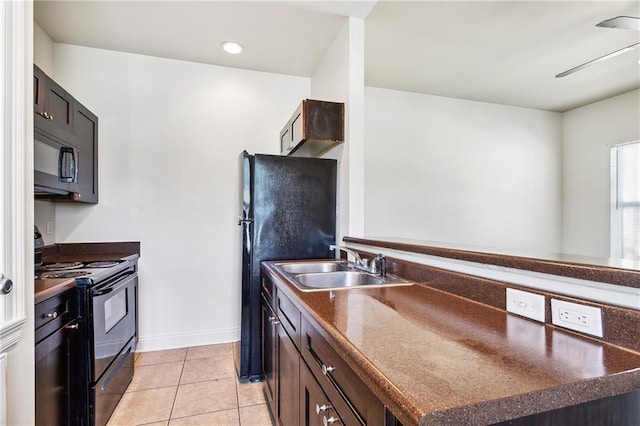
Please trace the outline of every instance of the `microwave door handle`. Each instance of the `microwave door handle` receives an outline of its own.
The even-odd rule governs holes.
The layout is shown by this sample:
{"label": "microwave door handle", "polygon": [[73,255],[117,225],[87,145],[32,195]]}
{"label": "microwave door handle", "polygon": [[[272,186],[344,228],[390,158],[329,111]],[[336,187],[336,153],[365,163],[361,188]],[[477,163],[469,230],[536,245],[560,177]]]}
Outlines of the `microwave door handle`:
{"label": "microwave door handle", "polygon": [[59,172],[59,181],[64,182],[75,183],[77,174],[76,159],[75,150],[71,147],[61,147],[59,153],[59,162],[58,166]]}

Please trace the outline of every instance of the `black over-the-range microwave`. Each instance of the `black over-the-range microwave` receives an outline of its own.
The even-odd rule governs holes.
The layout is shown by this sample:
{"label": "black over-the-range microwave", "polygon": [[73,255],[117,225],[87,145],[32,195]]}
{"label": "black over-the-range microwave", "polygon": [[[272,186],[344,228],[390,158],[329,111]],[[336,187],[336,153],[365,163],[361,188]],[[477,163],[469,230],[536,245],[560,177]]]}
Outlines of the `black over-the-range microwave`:
{"label": "black over-the-range microwave", "polygon": [[52,194],[67,195],[71,193],[79,192],[78,174],[80,157],[78,147],[72,143],[75,137],[71,135],[68,141],[63,141],[50,134],[42,132],[35,128],[34,137],[34,188],[35,194]]}

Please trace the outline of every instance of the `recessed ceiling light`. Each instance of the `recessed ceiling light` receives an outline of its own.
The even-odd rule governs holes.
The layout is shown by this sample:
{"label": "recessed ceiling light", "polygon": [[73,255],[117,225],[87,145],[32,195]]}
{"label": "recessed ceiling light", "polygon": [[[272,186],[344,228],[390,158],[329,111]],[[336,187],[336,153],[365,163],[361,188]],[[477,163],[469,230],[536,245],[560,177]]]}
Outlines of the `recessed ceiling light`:
{"label": "recessed ceiling light", "polygon": [[227,53],[234,54],[238,54],[242,52],[243,51],[243,47],[239,43],[232,41],[226,41],[222,43],[222,47]]}
{"label": "recessed ceiling light", "polygon": [[595,25],[599,27],[612,28],[616,28],[632,30],[640,31],[640,18],[636,17],[622,16],[617,16],[619,17],[612,18],[599,23],[600,24]]}

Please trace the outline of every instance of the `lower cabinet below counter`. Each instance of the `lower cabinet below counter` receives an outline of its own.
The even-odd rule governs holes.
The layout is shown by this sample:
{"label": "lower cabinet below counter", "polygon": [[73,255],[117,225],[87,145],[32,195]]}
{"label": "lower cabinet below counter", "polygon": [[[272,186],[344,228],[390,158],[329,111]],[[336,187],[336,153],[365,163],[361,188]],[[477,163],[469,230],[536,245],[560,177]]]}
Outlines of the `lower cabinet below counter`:
{"label": "lower cabinet below counter", "polygon": [[77,309],[73,289],[44,301],[35,306],[35,424],[40,425],[69,425],[78,424],[75,401],[78,384],[76,380],[77,356],[79,340],[78,331]]}
{"label": "lower cabinet below counter", "polygon": [[263,365],[265,380],[265,390],[274,424],[280,426],[373,425],[396,426],[400,424],[383,404],[351,369],[346,362],[304,315],[267,277],[263,277]]}

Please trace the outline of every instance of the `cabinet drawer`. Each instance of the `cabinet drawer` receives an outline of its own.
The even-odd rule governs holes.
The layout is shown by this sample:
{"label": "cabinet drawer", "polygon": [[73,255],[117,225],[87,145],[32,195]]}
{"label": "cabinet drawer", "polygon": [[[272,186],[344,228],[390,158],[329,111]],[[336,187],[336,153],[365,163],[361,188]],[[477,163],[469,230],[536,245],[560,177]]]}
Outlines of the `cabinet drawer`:
{"label": "cabinet drawer", "polygon": [[361,423],[355,414],[348,406],[344,400],[339,397],[330,400],[304,362],[302,361],[300,371],[301,390],[300,395],[300,425],[309,426],[322,426],[325,424],[348,425],[357,425]]}
{"label": "cabinet drawer", "polygon": [[48,299],[40,303],[35,306],[35,341],[36,343],[71,321],[76,317],[77,309],[75,293],[74,288],[60,295]]}
{"label": "cabinet drawer", "polygon": [[276,288],[271,280],[267,278],[262,278],[262,293],[263,297],[268,303],[270,307],[273,307],[275,298],[274,297],[276,292]]}
{"label": "cabinet drawer", "polygon": [[276,295],[277,299],[277,312],[280,322],[291,339],[298,350],[300,350],[300,312],[298,309],[285,295],[278,291]]}
{"label": "cabinet drawer", "polygon": [[333,389],[337,395],[344,400],[345,404],[351,409],[362,424],[385,424],[385,411],[382,403],[355,373],[335,350],[304,316],[302,318],[302,328],[301,335],[302,343],[301,353],[309,368],[328,395],[339,409],[339,399],[331,395]]}

